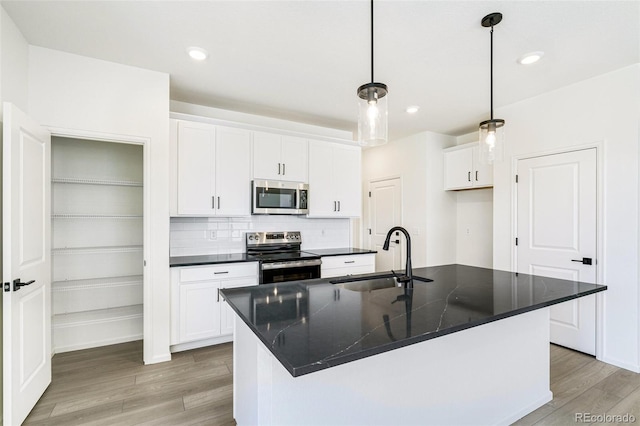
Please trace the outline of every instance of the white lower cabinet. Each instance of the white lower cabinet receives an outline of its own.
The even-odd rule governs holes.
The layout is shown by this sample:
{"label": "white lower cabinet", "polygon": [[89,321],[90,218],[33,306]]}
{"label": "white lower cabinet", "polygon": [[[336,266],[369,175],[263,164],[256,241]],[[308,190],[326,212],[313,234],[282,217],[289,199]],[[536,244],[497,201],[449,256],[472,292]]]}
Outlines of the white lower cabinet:
{"label": "white lower cabinet", "polygon": [[337,277],[341,276],[371,273],[375,272],[375,253],[368,254],[364,254],[337,256],[328,256],[322,257],[321,274],[321,278]]}
{"label": "white lower cabinet", "polygon": [[172,287],[171,308],[172,326],[171,341],[173,352],[232,340],[233,328],[233,311],[219,294],[219,289],[258,285],[258,262],[199,266],[177,267],[171,269],[171,283]]}

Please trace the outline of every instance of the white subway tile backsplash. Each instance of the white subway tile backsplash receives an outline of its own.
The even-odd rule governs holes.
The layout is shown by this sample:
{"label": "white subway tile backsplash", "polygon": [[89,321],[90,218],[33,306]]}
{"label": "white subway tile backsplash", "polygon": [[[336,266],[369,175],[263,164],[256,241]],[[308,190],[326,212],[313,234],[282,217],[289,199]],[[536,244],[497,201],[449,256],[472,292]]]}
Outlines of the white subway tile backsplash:
{"label": "white subway tile backsplash", "polygon": [[[309,219],[304,217],[294,216],[256,215],[256,216],[236,218],[202,217],[191,218],[177,217],[171,218],[170,227],[170,256],[177,256],[226,253],[240,253],[245,251],[245,233],[252,231],[301,231],[303,241],[302,249],[349,247],[350,243],[350,226],[349,219]],[[209,231],[215,231],[215,239],[211,240]]]}

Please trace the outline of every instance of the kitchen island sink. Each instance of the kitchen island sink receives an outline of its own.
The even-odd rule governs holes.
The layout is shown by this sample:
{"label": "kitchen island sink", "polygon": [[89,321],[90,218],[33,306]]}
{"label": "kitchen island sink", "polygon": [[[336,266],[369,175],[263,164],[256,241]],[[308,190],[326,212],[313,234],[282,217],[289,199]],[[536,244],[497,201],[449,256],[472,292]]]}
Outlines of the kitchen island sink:
{"label": "kitchen island sink", "polygon": [[[396,277],[403,274],[399,272],[389,271],[391,272],[386,272],[377,274],[351,275],[340,277],[333,278],[328,281],[332,284],[339,284],[356,282],[363,281],[385,280],[389,280],[397,284],[390,287],[398,287]],[[414,275],[413,279],[417,281],[427,282],[431,282],[434,280],[424,277]]]}
{"label": "kitchen island sink", "polygon": [[[404,288],[404,284],[398,281],[393,273],[387,273],[383,274],[370,276],[351,276],[341,277],[329,282],[338,288],[351,291],[362,292],[394,288]],[[413,276],[414,286],[433,281],[430,279],[418,276]]]}

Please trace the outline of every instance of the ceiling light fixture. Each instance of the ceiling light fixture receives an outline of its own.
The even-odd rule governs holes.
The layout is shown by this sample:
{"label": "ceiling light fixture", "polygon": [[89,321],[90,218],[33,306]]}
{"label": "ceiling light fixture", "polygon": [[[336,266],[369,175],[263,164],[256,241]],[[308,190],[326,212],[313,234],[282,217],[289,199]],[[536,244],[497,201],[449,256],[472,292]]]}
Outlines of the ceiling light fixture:
{"label": "ceiling light fixture", "polygon": [[488,164],[501,161],[503,156],[504,142],[504,127],[505,121],[501,119],[494,119],[493,112],[493,27],[501,22],[502,18],[502,13],[495,12],[484,17],[481,22],[482,26],[491,28],[490,35],[491,39],[490,50],[490,92],[491,112],[490,119],[484,121],[479,124],[479,155],[481,162]]}
{"label": "ceiling light fixture", "polygon": [[359,144],[365,146],[372,146],[381,145],[387,143],[388,127],[388,90],[386,85],[378,82],[374,82],[374,21],[373,0],[371,1],[371,82],[360,86],[357,90],[359,101],[358,138]]}
{"label": "ceiling light fixture", "polygon": [[195,60],[200,61],[205,60],[208,56],[208,55],[207,51],[201,48],[197,47],[189,47],[187,50],[190,57]]}
{"label": "ceiling light fixture", "polygon": [[531,52],[521,56],[518,60],[518,64],[519,63],[523,65],[528,65],[533,64],[537,62],[541,59],[544,54],[544,52],[540,51],[534,51],[536,52]]}
{"label": "ceiling light fixture", "polygon": [[420,108],[419,106],[415,105],[411,106],[408,106],[405,111],[410,114],[413,114],[417,112]]}

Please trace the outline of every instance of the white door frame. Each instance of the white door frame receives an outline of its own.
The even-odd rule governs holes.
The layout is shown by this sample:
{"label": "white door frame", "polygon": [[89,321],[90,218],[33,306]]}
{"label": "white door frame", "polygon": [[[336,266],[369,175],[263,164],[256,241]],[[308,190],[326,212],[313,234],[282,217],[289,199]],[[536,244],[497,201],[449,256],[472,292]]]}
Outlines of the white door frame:
{"label": "white door frame", "polygon": [[[518,167],[518,161],[537,157],[553,155],[596,148],[596,162],[597,166],[596,175],[596,258],[597,265],[596,278],[596,284],[604,284],[605,270],[604,256],[605,214],[604,203],[605,195],[604,168],[605,162],[606,140],[589,143],[525,154],[512,157],[511,170],[511,231],[511,241],[512,245],[511,256],[511,271],[517,271],[517,250],[515,243],[518,228],[517,215],[518,196],[516,178]],[[596,358],[600,360],[604,353],[604,340],[607,337],[603,335],[604,326],[604,291],[596,294]]]}
{"label": "white door frame", "polygon": [[152,268],[147,268],[146,262],[149,257],[149,252],[151,245],[151,222],[148,215],[151,210],[150,197],[152,184],[150,180],[150,165],[149,146],[150,138],[127,135],[63,128],[48,126],[42,126],[50,131],[52,137],[58,137],[71,138],[104,142],[131,144],[132,145],[141,145],[143,149],[143,270],[143,361],[145,353],[151,353],[152,341],[152,303],[153,299],[151,281],[151,274]]}

